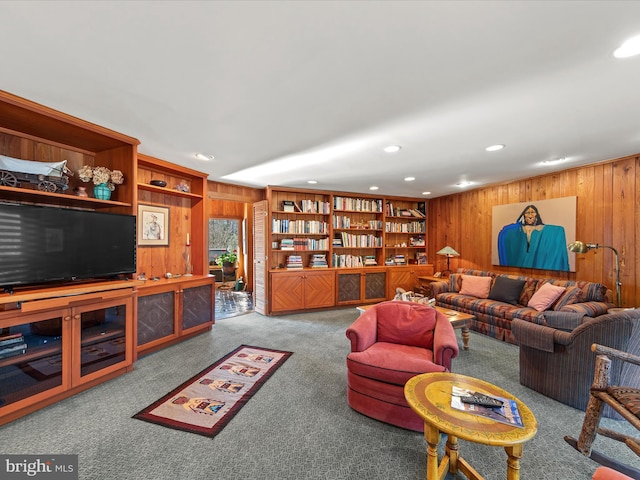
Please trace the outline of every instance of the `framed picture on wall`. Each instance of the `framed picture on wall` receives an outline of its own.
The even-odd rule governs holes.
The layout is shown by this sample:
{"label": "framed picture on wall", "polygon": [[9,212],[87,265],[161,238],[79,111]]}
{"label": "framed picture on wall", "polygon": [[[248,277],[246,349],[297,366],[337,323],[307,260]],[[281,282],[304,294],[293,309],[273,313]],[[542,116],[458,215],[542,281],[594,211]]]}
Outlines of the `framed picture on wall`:
{"label": "framed picture on wall", "polygon": [[166,207],[160,207],[140,204],[138,207],[137,228],[138,232],[138,245],[143,246],[169,246],[169,224],[170,210]]}

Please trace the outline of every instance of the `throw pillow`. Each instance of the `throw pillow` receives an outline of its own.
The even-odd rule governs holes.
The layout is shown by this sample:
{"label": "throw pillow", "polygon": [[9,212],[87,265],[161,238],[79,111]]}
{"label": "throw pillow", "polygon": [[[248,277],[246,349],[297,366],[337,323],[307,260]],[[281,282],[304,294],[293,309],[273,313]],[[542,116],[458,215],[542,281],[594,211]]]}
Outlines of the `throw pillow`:
{"label": "throw pillow", "polygon": [[495,280],[494,284],[489,293],[488,298],[495,300],[500,301],[514,305],[518,304],[521,292],[525,284],[525,280],[519,280],[508,278],[509,277],[498,276]]}
{"label": "throw pillow", "polygon": [[528,306],[533,308],[538,311],[547,310],[558,298],[565,291],[565,287],[556,286],[549,283],[544,283],[533,295],[527,305]]}
{"label": "throw pillow", "polygon": [[462,286],[459,293],[464,295],[468,295],[480,298],[487,298],[490,290],[492,278],[490,277],[486,277],[470,275],[462,275]]}
{"label": "throw pillow", "polygon": [[577,287],[568,287],[565,292],[561,295],[555,303],[552,309],[557,311],[562,309],[564,306],[581,302],[582,296],[582,290]]}
{"label": "throw pillow", "polygon": [[584,313],[570,312],[547,311],[543,313],[546,325],[552,328],[558,329],[566,331],[571,331],[583,323]]}

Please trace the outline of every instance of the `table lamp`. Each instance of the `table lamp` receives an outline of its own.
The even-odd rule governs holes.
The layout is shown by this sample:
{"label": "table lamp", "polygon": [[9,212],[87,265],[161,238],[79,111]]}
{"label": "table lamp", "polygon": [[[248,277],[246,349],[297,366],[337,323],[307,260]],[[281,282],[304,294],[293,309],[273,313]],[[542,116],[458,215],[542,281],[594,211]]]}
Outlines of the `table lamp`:
{"label": "table lamp", "polygon": [[613,251],[615,256],[616,276],[616,303],[617,307],[621,307],[621,291],[620,270],[619,258],[617,250],[610,246],[602,245],[591,243],[585,243],[581,241],[575,241],[567,245],[567,247],[571,252],[583,254],[593,249],[608,248]]}
{"label": "table lamp", "polygon": [[456,256],[460,256],[460,254],[451,247],[447,246],[437,252],[437,254],[441,255],[445,255],[447,258],[447,269],[442,272],[443,273],[447,272],[451,274],[450,265],[450,258]]}

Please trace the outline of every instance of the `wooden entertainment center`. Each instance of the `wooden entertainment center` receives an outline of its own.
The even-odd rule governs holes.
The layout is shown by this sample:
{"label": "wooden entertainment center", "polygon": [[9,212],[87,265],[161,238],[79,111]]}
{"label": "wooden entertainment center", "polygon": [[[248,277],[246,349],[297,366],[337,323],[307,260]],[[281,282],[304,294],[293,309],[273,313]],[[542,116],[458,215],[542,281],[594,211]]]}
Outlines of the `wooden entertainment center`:
{"label": "wooden entertainment center", "polygon": [[[122,279],[78,282],[45,287],[17,288],[12,293],[0,293],[0,425],[131,370],[138,355],[153,351],[210,329],[213,324],[215,281],[208,273],[207,244],[207,174],[137,153],[138,140],[4,92],[0,90],[0,155],[29,161],[56,162],[67,160],[67,167],[76,174],[70,178],[68,189],[62,193],[36,190],[33,185],[14,186],[0,185],[0,202],[22,203],[136,215],[139,205],[167,208],[169,213],[169,244],[164,246],[137,246],[137,272]],[[73,192],[82,185],[77,173],[83,165],[100,166],[123,171],[125,182],[118,185],[109,200],[78,196]],[[150,184],[151,179],[166,181],[166,188]],[[185,253],[190,252],[191,272],[186,268]],[[143,273],[147,280],[137,280]]]}

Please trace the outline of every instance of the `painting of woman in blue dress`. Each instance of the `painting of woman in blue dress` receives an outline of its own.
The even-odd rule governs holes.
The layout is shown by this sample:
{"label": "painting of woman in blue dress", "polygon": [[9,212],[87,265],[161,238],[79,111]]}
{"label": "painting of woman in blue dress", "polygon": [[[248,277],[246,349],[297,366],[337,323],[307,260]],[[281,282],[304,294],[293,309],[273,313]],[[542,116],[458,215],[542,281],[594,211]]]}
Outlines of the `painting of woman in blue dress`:
{"label": "painting of woman in blue dress", "polygon": [[498,243],[499,265],[504,266],[509,266],[550,270],[570,271],[566,237],[564,227],[556,225],[548,225],[544,223],[536,206],[531,204],[526,206],[517,218],[515,223],[504,226],[498,234]]}

